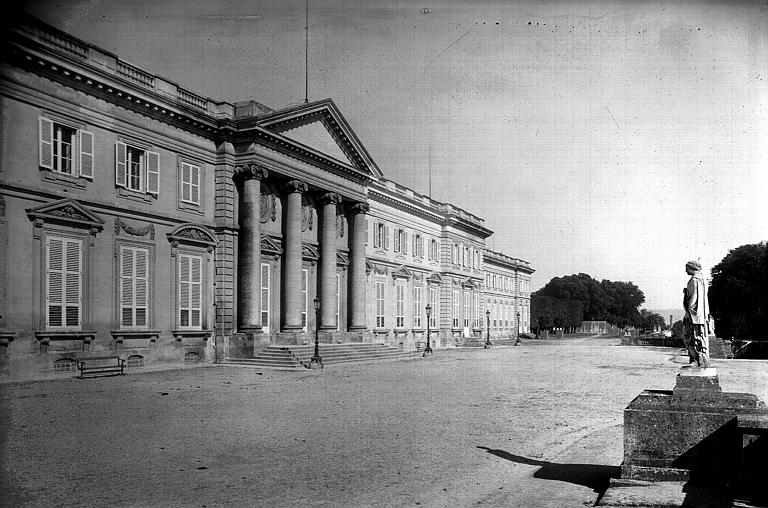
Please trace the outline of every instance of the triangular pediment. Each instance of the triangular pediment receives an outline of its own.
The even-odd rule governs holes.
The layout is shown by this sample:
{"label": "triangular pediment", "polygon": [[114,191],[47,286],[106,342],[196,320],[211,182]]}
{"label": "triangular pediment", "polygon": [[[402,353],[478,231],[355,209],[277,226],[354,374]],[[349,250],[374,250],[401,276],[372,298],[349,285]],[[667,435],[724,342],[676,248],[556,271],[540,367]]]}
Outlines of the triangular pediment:
{"label": "triangular pediment", "polygon": [[277,241],[271,237],[267,236],[262,236],[260,244],[261,249],[262,253],[274,256],[281,256],[283,252],[281,245]]}
{"label": "triangular pediment", "polygon": [[307,260],[314,263],[319,259],[319,254],[318,250],[313,245],[302,245],[302,255],[303,259]]}
{"label": "triangular pediment", "polygon": [[398,278],[405,279],[411,279],[413,276],[413,274],[404,264],[397,269],[392,272],[392,277],[396,279]]}
{"label": "triangular pediment", "polygon": [[27,216],[32,220],[47,222],[61,222],[85,228],[95,228],[99,230],[103,229],[104,220],[92,212],[76,200],[71,198],[69,198],[26,210]]}
{"label": "triangular pediment", "polygon": [[465,288],[468,289],[477,289],[477,286],[473,280],[469,278],[467,278],[467,279],[463,281],[461,285]]}
{"label": "triangular pediment", "polygon": [[381,172],[346,120],[330,98],[320,101],[290,107],[259,117],[258,125],[273,133],[278,134],[309,149],[314,152],[367,174],[378,177],[383,176]]}

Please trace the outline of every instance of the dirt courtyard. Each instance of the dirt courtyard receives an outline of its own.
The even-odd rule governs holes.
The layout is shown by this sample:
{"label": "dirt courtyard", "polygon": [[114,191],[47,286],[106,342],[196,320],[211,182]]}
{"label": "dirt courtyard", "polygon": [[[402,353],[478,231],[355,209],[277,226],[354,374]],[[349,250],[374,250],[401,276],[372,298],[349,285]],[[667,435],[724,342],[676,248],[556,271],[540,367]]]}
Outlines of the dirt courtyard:
{"label": "dirt courtyard", "polygon": [[[520,347],[438,350],[429,358],[372,364],[327,365],[324,370],[289,372],[225,365],[166,371],[133,371],[124,376],[79,380],[67,373],[57,380],[0,384],[0,503],[4,506],[347,506],[487,506],[556,507],[592,506],[622,461],[622,411],[643,389],[672,389],[679,366],[679,349],[618,346],[618,339],[586,338],[527,342]],[[768,361],[715,360],[723,391],[750,392],[768,400]]]}

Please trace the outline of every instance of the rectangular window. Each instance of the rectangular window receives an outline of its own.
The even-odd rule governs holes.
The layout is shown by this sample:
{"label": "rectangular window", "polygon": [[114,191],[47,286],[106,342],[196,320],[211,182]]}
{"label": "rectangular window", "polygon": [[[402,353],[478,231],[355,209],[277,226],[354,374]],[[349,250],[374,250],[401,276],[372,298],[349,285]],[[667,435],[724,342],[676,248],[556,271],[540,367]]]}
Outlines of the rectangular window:
{"label": "rectangular window", "polygon": [[149,304],[149,251],[145,248],[129,247],[123,246],[120,250],[120,322],[121,328],[148,328],[149,320],[148,314]]}
{"label": "rectangular window", "polygon": [[46,238],[46,324],[48,328],[54,328],[76,330],[80,328],[81,324],[82,294],[82,242],[76,239],[50,236]]}
{"label": "rectangular window", "polygon": [[200,203],[200,167],[183,162],[181,164],[181,200],[184,202],[199,205]]}
{"label": "rectangular window", "polygon": [[464,327],[467,328],[470,326],[471,312],[471,304],[470,293],[465,291],[463,297],[464,295],[464,315],[463,317]]}
{"label": "rectangular window", "polygon": [[481,327],[481,306],[480,295],[475,294],[475,299],[474,304],[475,308],[474,315],[474,327],[477,328]]}
{"label": "rectangular window", "polygon": [[190,329],[202,329],[202,275],[203,259],[201,256],[185,254],[179,254],[179,304],[179,327]]}
{"label": "rectangular window", "polygon": [[402,283],[396,283],[396,328],[404,328],[405,324],[405,285]]}
{"label": "rectangular window", "polygon": [[431,309],[431,315],[429,319],[430,325],[432,329],[436,328],[437,318],[439,311],[437,303],[437,289],[433,289],[429,288],[429,296]]}
{"label": "rectangular window", "polygon": [[270,287],[270,266],[266,263],[261,263],[261,321],[262,331],[266,333],[270,328],[270,298],[271,294]]}
{"label": "rectangular window", "polygon": [[383,328],[385,324],[384,315],[385,308],[384,293],[384,282],[380,281],[375,281],[375,306],[376,313],[375,317],[376,321],[376,328]]}
{"label": "rectangular window", "polygon": [[497,328],[497,324],[498,308],[495,299],[492,303],[492,325],[495,330]]}
{"label": "rectangular window", "polygon": [[302,327],[306,332],[307,328],[307,322],[308,300],[308,269],[302,269],[301,294],[302,292],[303,306],[301,316],[301,323]]}
{"label": "rectangular window", "polygon": [[159,154],[120,142],[115,144],[115,182],[118,187],[122,187],[135,192],[146,193],[157,195],[159,191]]}
{"label": "rectangular window", "polygon": [[423,288],[420,286],[414,286],[414,318],[413,327],[416,329],[420,329],[422,326],[422,294]]}
{"label": "rectangular window", "polygon": [[402,252],[403,248],[402,241],[402,230],[397,228],[394,232],[394,252]]}
{"label": "rectangular window", "polygon": [[460,321],[460,309],[461,311],[460,302],[460,295],[459,291],[453,291],[453,311],[452,324],[453,328],[458,328]]}
{"label": "rectangular window", "polygon": [[93,178],[93,134],[89,132],[59,123],[43,117],[39,117],[39,163],[40,167],[62,174],[87,178]]}

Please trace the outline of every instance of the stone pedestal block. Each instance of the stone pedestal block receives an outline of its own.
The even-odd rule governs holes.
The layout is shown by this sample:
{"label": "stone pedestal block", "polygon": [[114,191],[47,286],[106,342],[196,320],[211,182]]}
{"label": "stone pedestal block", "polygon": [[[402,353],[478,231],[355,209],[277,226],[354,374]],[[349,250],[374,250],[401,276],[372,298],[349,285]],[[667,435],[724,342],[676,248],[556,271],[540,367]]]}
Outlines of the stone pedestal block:
{"label": "stone pedestal block", "polygon": [[702,369],[690,368],[678,374],[676,385],[672,391],[646,390],[633,400],[624,411],[624,461],[621,468],[622,478],[653,481],[720,480],[730,478],[741,462],[742,440],[737,418],[742,415],[765,411],[763,403],[752,394],[722,392],[715,369]]}

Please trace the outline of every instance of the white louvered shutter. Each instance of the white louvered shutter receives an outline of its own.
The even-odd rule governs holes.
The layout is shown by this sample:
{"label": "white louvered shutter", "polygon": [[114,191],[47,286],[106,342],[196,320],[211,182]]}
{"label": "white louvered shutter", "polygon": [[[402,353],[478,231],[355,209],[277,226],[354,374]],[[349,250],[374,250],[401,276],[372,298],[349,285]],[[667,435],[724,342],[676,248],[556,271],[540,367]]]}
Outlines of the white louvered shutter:
{"label": "white louvered shutter", "polygon": [[59,327],[63,326],[63,313],[64,293],[63,288],[64,282],[64,240],[60,238],[47,237],[46,241],[47,257],[47,289],[46,293],[47,327]]}
{"label": "white louvered shutter", "polygon": [[80,327],[80,315],[82,291],[81,276],[81,242],[73,240],[65,240],[66,249],[65,264],[65,325],[68,327]]}
{"label": "white louvered shutter", "polygon": [[385,250],[389,250],[389,242],[390,238],[389,231],[389,226],[385,225],[384,230],[384,239],[383,246]]}
{"label": "white louvered shutter", "polygon": [[127,148],[125,143],[117,142],[115,146],[115,182],[117,186],[126,187],[127,183]]}
{"label": "white louvered shutter", "polygon": [[190,291],[191,326],[195,328],[201,328],[202,297],[202,259],[196,256],[191,258]]}
{"label": "white louvered shutter", "polygon": [[146,152],[147,162],[146,176],[147,178],[146,192],[155,195],[159,194],[159,154],[156,152],[150,152]]}
{"label": "white louvered shutter", "polygon": [[131,327],[135,324],[133,318],[134,300],[134,253],[133,249],[124,247],[121,252],[121,327]]}
{"label": "white louvered shutter", "polygon": [[148,251],[144,249],[137,249],[135,252],[135,327],[143,327],[148,325],[149,290],[148,285],[148,264],[149,258]]}
{"label": "white louvered shutter", "polygon": [[402,233],[402,253],[407,255],[408,251],[407,247],[408,243],[408,234],[407,232],[403,230]]}
{"label": "white louvered shutter", "polygon": [[81,177],[92,179],[93,177],[94,158],[93,139],[93,134],[87,131],[80,130],[79,133],[80,157],[80,168],[79,172]]}
{"label": "white louvered shutter", "polygon": [[53,169],[53,122],[47,118],[39,117],[39,163],[40,167],[48,169]]}

